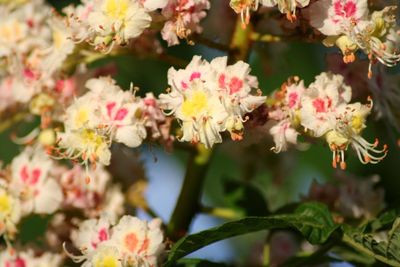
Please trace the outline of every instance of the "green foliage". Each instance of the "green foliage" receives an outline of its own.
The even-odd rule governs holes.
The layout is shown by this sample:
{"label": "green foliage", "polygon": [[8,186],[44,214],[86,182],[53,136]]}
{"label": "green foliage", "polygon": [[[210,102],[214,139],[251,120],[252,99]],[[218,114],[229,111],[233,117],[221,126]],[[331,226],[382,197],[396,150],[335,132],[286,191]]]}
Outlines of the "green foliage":
{"label": "green foliage", "polygon": [[400,266],[400,218],[397,218],[387,236],[387,240],[379,241],[383,237],[378,238],[372,233],[362,233],[357,229],[348,227],[344,227],[344,231],[343,240],[346,244],[355,249],[374,258],[391,266]]}
{"label": "green foliage", "polygon": [[171,266],[177,260],[201,248],[218,241],[232,237],[262,230],[284,228],[291,228],[300,231],[305,238],[312,244],[323,244],[329,237],[339,226],[334,223],[329,211],[325,205],[318,203],[306,203],[298,207],[294,213],[295,214],[269,216],[265,217],[248,217],[238,220],[229,222],[217,227],[212,228],[201,232],[184,237],[177,242],[172,248],[169,254],[168,260],[165,266]]}

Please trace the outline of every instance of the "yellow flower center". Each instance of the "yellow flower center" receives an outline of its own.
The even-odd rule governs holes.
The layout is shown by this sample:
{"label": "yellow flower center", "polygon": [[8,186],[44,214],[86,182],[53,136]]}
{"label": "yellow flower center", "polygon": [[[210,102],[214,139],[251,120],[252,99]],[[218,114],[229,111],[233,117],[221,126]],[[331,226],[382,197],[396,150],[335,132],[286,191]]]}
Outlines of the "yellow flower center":
{"label": "yellow flower center", "polygon": [[66,39],[66,37],[61,31],[55,30],[54,30],[52,35],[53,39],[53,43],[55,47],[55,48],[60,49],[63,45]]}
{"label": "yellow flower center", "polygon": [[90,144],[94,146],[95,147],[100,147],[104,142],[103,138],[94,131],[92,130],[85,129],[82,133],[82,138],[85,144]]}
{"label": "yellow flower center", "polygon": [[75,117],[75,123],[77,128],[79,128],[83,126],[89,119],[89,113],[88,109],[84,108],[80,108],[82,109],[79,109]]}
{"label": "yellow flower center", "polygon": [[193,93],[191,97],[185,100],[182,105],[181,110],[183,115],[190,118],[198,116],[201,113],[205,111],[208,107],[207,95],[202,91],[197,91]]}
{"label": "yellow flower center", "polygon": [[106,15],[114,19],[123,19],[126,15],[127,11],[129,7],[129,0],[106,0],[104,7],[104,12],[105,10]]}
{"label": "yellow flower center", "polygon": [[364,126],[364,118],[361,116],[353,116],[351,123],[351,126],[356,133],[360,133]]}
{"label": "yellow flower center", "polygon": [[9,196],[5,194],[1,195],[0,196],[0,213],[9,213],[11,210],[11,202]]}
{"label": "yellow flower center", "polygon": [[117,267],[118,265],[118,260],[112,255],[106,255],[100,258],[100,259],[96,261],[95,266],[96,267]]}

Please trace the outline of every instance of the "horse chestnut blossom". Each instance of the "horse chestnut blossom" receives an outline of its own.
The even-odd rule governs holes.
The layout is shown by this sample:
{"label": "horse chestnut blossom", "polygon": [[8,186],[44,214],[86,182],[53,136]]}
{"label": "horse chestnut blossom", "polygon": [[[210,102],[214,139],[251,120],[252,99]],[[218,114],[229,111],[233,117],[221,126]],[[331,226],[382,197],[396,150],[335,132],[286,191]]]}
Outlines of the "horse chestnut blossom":
{"label": "horse chestnut blossom", "polygon": [[30,213],[49,214],[55,212],[60,206],[63,199],[61,188],[54,178],[50,176],[51,169],[54,168],[54,163],[42,149],[38,148],[33,148],[27,147],[23,152],[13,159],[11,164],[12,176],[10,183],[10,190],[20,197],[21,203],[22,214],[26,215]]}
{"label": "horse chestnut blossom", "polygon": [[138,147],[146,136],[146,131],[143,120],[140,115],[142,109],[140,101],[130,92],[126,91],[122,91],[120,87],[115,84],[115,81],[108,77],[87,80],[86,86],[89,90],[87,93],[77,99],[72,105],[67,108],[65,121],[64,125],[65,131],[58,134],[59,141],[58,145],[59,149],[59,156],[71,159],[81,159],[84,165],[100,163],[104,165],[108,165],[110,161],[111,155],[109,148],[113,140],[119,142],[131,147]]}
{"label": "horse chestnut blossom", "polygon": [[329,46],[337,45],[342,52],[344,62],[349,63],[355,61],[355,54],[359,49],[369,56],[370,62],[368,76],[371,77],[372,73],[372,64],[378,61],[386,66],[393,67],[400,61],[400,56],[399,52],[400,40],[399,31],[396,25],[395,10],[396,6],[389,6],[380,11],[375,11],[370,15],[367,4],[367,0],[333,0],[322,0],[312,4],[309,9],[309,14],[310,24],[328,37],[324,41],[324,45]]}
{"label": "horse chestnut blossom", "polygon": [[23,251],[11,251],[5,248],[0,254],[0,266],[13,267],[40,267],[44,266],[61,267],[63,262],[63,255],[46,252],[38,256],[31,250]]}
{"label": "horse chestnut blossom", "polygon": [[160,95],[161,104],[164,109],[169,111],[169,115],[173,114],[182,123],[182,136],[179,140],[195,143],[199,142],[210,148],[213,144],[222,142],[221,132],[228,130],[231,134],[232,140],[238,140],[242,139],[243,133],[243,123],[246,119],[245,114],[250,112],[265,102],[265,97],[251,94],[252,89],[257,87],[258,83],[256,77],[249,75],[250,70],[249,65],[241,61],[228,66],[226,57],[215,58],[210,64],[196,55],[184,70],[176,70],[172,67],[168,72],[168,83],[172,86],[169,93]]}
{"label": "horse chestnut blossom", "polygon": [[196,33],[202,33],[202,28],[199,24],[202,19],[206,16],[206,10],[210,9],[210,4],[209,0],[169,0],[167,5],[162,9],[162,14],[167,21],[165,23],[163,28],[161,32],[162,38],[171,46],[179,44],[179,39],[187,39],[191,34]]}
{"label": "horse chestnut blossom", "polygon": [[268,104],[272,110],[268,113],[269,120],[270,119],[274,122],[269,131],[273,138],[275,146],[270,149],[277,153],[288,150],[289,144],[297,145],[297,138],[300,133],[295,129],[299,126],[300,116],[301,98],[306,88],[303,81],[299,81],[297,76],[283,84],[280,91],[274,93],[273,97],[269,98]]}
{"label": "horse chestnut blossom", "polygon": [[[104,167],[100,165],[94,170],[90,169],[86,171],[79,165],[75,165],[73,168],[69,169],[63,166],[58,169],[58,175],[64,194],[63,209],[82,209],[88,218],[93,218],[106,213],[110,219],[114,220],[123,214],[124,210],[123,206],[124,196],[119,186],[111,184],[111,177],[110,173],[106,171]],[[88,183],[88,177],[90,177],[90,182]]]}
{"label": "horse chestnut blossom", "polygon": [[342,170],[346,168],[344,152],[351,146],[355,151],[360,161],[364,164],[370,163],[375,164],[379,162],[386,156],[387,150],[386,144],[382,149],[377,149],[378,141],[370,143],[360,136],[365,127],[366,117],[370,114],[372,107],[372,99],[369,104],[353,103],[349,103],[351,99],[351,87],[345,84],[343,76],[330,73],[321,73],[308,88],[304,88],[303,82],[296,84],[285,85],[281,91],[276,93],[274,99],[278,104],[273,105],[268,116],[277,122],[270,130],[275,142],[274,152],[279,152],[287,149],[287,143],[297,144],[296,138],[301,132],[315,138],[324,138],[328,144],[333,154],[332,166],[336,168],[339,163]]}
{"label": "horse chestnut blossom", "polygon": [[159,8],[163,8],[166,3],[164,0],[148,0],[144,1],[134,0],[86,0],[76,7],[69,6],[64,11],[67,15],[67,24],[71,29],[73,39],[78,42],[85,41],[94,46],[98,50],[107,52],[112,50],[115,45],[126,45],[132,39],[140,36],[145,29],[149,27],[152,20],[149,12]]}
{"label": "horse chestnut blossom", "polygon": [[110,223],[106,217],[84,221],[80,225],[79,230],[73,233],[72,239],[75,245],[83,255],[78,256],[72,255],[67,252],[72,259],[76,262],[84,262],[81,266],[118,266],[122,267],[135,266],[157,266],[157,261],[164,251],[163,236],[160,226],[161,220],[155,219],[150,222],[146,222],[131,216],[123,216],[116,225]]}

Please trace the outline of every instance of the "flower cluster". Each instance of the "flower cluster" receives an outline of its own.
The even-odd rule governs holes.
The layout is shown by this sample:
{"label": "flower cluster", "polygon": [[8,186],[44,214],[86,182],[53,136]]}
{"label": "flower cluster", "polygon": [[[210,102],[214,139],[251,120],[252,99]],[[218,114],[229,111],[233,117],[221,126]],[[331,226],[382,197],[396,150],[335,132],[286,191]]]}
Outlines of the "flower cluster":
{"label": "flower cluster", "polygon": [[297,78],[283,85],[270,101],[271,110],[269,114],[270,119],[277,121],[269,131],[274,138],[275,144],[274,151],[279,152],[287,149],[288,143],[297,144],[297,136],[301,133],[305,133],[312,137],[325,139],[333,153],[332,165],[336,168],[338,163],[342,169],[346,169],[345,157],[344,152],[348,149],[349,145],[355,150],[359,159],[363,164],[370,163],[374,164],[379,162],[386,156],[387,150],[386,144],[382,149],[378,149],[378,140],[371,144],[361,137],[361,133],[365,127],[366,118],[372,110],[372,101],[370,98],[368,104],[354,103],[349,103],[351,99],[351,87],[345,84],[343,76],[330,73],[322,73],[316,77],[315,81],[305,88],[304,83]]}
{"label": "flower cluster", "polygon": [[325,46],[331,46],[336,45],[342,51],[344,62],[349,63],[355,61],[355,53],[360,50],[367,54],[370,61],[368,76],[372,77],[372,64],[378,61],[383,64],[390,67],[395,66],[400,60],[399,48],[400,42],[399,30],[396,25],[395,11],[397,7],[393,6],[386,7],[382,10],[369,13],[367,0],[322,0],[316,2],[310,6],[309,10],[310,24],[328,37],[324,41]]}
{"label": "flower cluster", "polygon": [[53,16],[50,7],[41,0],[34,0],[18,5],[0,5],[0,112],[18,103],[26,104],[36,95],[42,92],[49,92],[54,88],[58,73],[57,72],[61,66],[67,55],[71,54],[74,48],[74,43],[67,39],[68,36],[62,26],[62,19],[57,16]]}
{"label": "flower cluster", "polygon": [[140,266],[157,266],[157,261],[164,251],[163,234],[160,228],[162,222],[158,219],[155,219],[150,222],[146,222],[131,216],[123,216],[115,226],[105,217],[85,221],[81,223],[79,230],[73,233],[72,238],[74,244],[82,254],[78,256],[67,254],[76,262],[84,262],[82,266],[113,266],[117,267]]}
{"label": "flower cluster", "polygon": [[112,141],[120,142],[130,147],[136,147],[140,145],[147,134],[142,117],[142,102],[133,95],[131,91],[122,91],[120,87],[115,84],[115,81],[108,77],[87,80],[86,87],[90,90],[85,94],[77,99],[74,103],[67,108],[65,115],[64,132],[58,133],[58,138],[59,156],[71,159],[81,159],[86,166],[90,163],[95,164],[99,162],[104,165],[109,165],[111,156],[110,147]]}
{"label": "flower cluster", "polygon": [[218,143],[222,142],[221,132],[225,131],[229,131],[233,140],[241,140],[243,135],[243,123],[246,119],[245,115],[264,103],[266,98],[262,96],[252,94],[252,90],[258,88],[258,82],[255,76],[249,75],[250,71],[249,65],[241,61],[231,65],[227,65],[227,57],[219,57],[214,59],[210,63],[202,59],[196,55],[185,69],[176,70],[172,67],[168,72],[168,82],[171,87],[169,93],[160,95],[160,100],[163,108],[178,119],[182,126],[182,135],[179,141],[186,141],[194,143],[200,142],[207,147],[212,147],[214,143]]}
{"label": "flower cluster", "polygon": [[86,41],[95,47],[95,49],[105,52],[111,51],[115,45],[122,46],[127,44],[134,39],[140,36],[150,25],[157,9],[162,9],[161,13],[165,22],[163,30],[161,31],[163,39],[167,41],[169,46],[179,44],[179,38],[186,38],[193,33],[200,33],[202,29],[199,25],[200,20],[206,16],[205,10],[209,9],[210,5],[209,0],[111,0],[86,0],[77,6],[69,6],[63,10],[67,18],[66,23],[70,32],[70,36],[77,42]]}

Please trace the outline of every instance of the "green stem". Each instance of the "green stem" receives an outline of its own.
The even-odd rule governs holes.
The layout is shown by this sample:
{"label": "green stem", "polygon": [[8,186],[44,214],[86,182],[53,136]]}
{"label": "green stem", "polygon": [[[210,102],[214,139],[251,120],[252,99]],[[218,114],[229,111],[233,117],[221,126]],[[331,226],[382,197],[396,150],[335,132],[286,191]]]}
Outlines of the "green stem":
{"label": "green stem", "polygon": [[199,149],[196,151],[191,153],[188,160],[186,172],[181,191],[174,210],[167,228],[167,234],[172,240],[176,240],[185,235],[195,215],[200,209],[200,201],[204,180],[208,169],[212,151]]}

